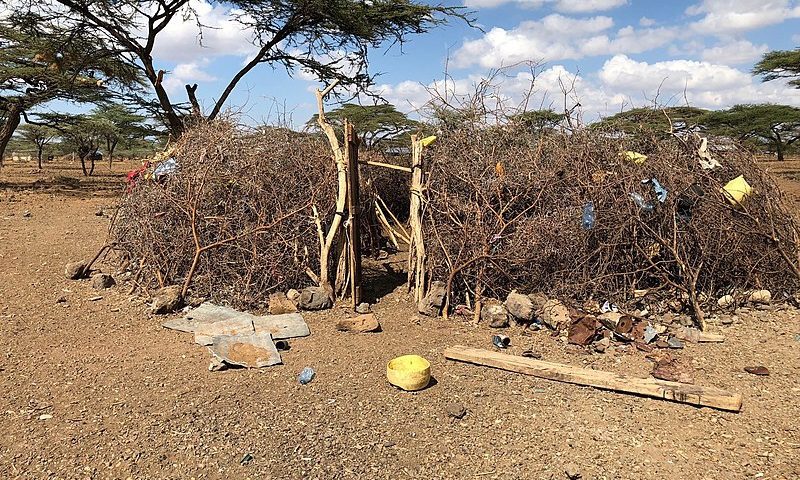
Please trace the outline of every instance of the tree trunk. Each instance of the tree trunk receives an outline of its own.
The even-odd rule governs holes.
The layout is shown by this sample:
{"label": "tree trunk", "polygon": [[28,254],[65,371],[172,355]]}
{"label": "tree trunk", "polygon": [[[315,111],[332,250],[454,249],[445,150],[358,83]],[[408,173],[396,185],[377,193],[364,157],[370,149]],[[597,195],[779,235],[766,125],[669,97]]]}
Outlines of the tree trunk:
{"label": "tree trunk", "polygon": [[43,150],[43,146],[38,146],[38,153],[37,157],[38,163],[38,169],[41,170],[42,170],[42,162]]}
{"label": "tree trunk", "polygon": [[12,103],[8,105],[6,120],[0,128],[0,167],[3,167],[4,153],[15,131],[20,124],[22,111],[19,105]]}
{"label": "tree trunk", "polygon": [[89,155],[89,153],[85,153],[87,154],[81,154],[80,157],[81,166],[83,175],[85,176],[89,176],[89,174],[86,167],[86,159]]}

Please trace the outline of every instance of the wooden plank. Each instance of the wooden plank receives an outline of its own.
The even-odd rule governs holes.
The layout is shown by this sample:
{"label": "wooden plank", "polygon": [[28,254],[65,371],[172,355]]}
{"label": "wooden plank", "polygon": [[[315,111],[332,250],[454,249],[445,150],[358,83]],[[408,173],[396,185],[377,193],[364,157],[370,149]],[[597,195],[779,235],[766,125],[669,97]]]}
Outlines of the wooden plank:
{"label": "wooden plank", "polygon": [[408,173],[412,173],[412,169],[408,167],[381,162],[375,161],[359,161],[358,163],[366,165],[383,167],[397,170],[402,171]]}
{"label": "wooden plank", "polygon": [[349,234],[349,249],[351,292],[351,297],[354,308],[361,303],[361,280],[362,274],[360,232],[360,189],[358,155],[358,139],[350,122],[346,118],[344,125],[346,147],[345,154],[347,165],[347,176],[349,184],[347,188],[349,220],[348,224]]}
{"label": "wooden plank", "polygon": [[735,412],[741,411],[742,395],[711,387],[705,387],[650,378],[630,377],[614,373],[594,370],[538,360],[461,346],[455,346],[444,350],[445,358],[520,373],[550,380],[588,386],[620,392],[635,394],[699,406],[705,406]]}

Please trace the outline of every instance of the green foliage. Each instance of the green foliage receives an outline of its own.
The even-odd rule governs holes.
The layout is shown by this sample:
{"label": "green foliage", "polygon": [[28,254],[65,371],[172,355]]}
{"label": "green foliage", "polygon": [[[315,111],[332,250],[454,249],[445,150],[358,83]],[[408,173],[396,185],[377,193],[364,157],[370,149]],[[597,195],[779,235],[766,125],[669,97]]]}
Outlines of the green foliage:
{"label": "green foliage", "polygon": [[21,137],[27,142],[34,145],[37,151],[37,157],[39,170],[42,168],[42,159],[44,148],[47,145],[51,143],[58,137],[59,133],[58,131],[50,127],[44,125],[24,124],[19,129]]}
{"label": "green foliage", "polygon": [[786,105],[760,104],[758,105],[737,105],[727,110],[710,112],[703,116],[700,120],[708,131],[713,134],[730,137],[742,141],[747,141],[757,146],[766,147],[768,151],[776,153],[779,160],[783,160],[786,150],[800,138],[800,109]]}
{"label": "green foliage", "polygon": [[560,114],[550,109],[534,110],[528,111],[514,115],[510,119],[511,121],[520,124],[533,133],[544,133],[554,131],[565,119],[565,114]]}
{"label": "green foliage", "polygon": [[778,79],[787,78],[792,79],[786,82],[796,88],[800,88],[800,49],[783,51],[774,51],[766,53],[753,69],[753,75],[761,75],[764,82]]}
{"label": "green foliage", "polygon": [[[257,52],[230,80],[217,99],[207,119],[213,120],[220,112],[239,81],[257,66],[284,67],[290,76],[301,71],[315,76],[324,82],[336,80],[351,90],[368,90],[374,79],[368,71],[368,52],[371,48],[404,43],[409,35],[425,33],[452,17],[465,18],[460,7],[448,7],[407,0],[234,0],[223,4],[236,12],[232,19],[241,24],[242,29],[252,33]],[[119,58],[140,71],[150,82],[156,100],[142,96],[139,103],[161,117],[175,137],[183,133],[186,105],[172,101],[162,82],[165,72],[158,72],[153,63],[153,49],[157,38],[171,22],[180,22],[185,19],[196,20],[200,35],[203,28],[188,0],[109,1],[79,0],[56,0],[52,2],[31,2],[28,7],[31,11],[57,16],[73,31],[94,37],[110,39]],[[190,102],[195,103],[193,87],[186,86]]]}
{"label": "green foliage", "polygon": [[593,124],[591,128],[612,133],[631,135],[644,135],[657,137],[674,133],[692,131],[698,127],[699,121],[707,111],[699,108],[685,106],[687,107],[668,107],[663,109],[639,108],[629,110],[613,115]]}
{"label": "green foliage", "polygon": [[[352,123],[356,132],[366,148],[371,149],[382,143],[386,143],[390,141],[400,141],[408,144],[407,135],[420,127],[420,123],[410,119],[403,113],[399,111],[391,104],[369,105],[365,106],[348,103],[324,115],[326,119],[341,135],[345,118]],[[309,128],[317,129],[318,114],[316,114],[305,124]]]}

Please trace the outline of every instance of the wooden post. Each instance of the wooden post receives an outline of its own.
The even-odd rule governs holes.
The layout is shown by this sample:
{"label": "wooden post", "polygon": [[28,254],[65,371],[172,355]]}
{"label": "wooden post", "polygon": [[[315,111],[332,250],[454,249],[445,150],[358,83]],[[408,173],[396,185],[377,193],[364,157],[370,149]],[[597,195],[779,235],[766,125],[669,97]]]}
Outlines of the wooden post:
{"label": "wooden post", "polygon": [[358,149],[358,139],[353,130],[353,125],[346,119],[344,124],[346,145],[345,154],[347,162],[348,190],[349,231],[350,243],[349,253],[351,294],[354,308],[361,302],[361,262],[360,239],[360,205]]}
{"label": "wooden post", "polygon": [[410,208],[411,243],[409,247],[409,260],[408,277],[409,289],[414,289],[414,303],[420,302],[426,293],[425,276],[425,249],[422,228],[423,195],[424,183],[422,155],[423,146],[417,135],[412,135],[412,163],[411,167],[412,173]]}

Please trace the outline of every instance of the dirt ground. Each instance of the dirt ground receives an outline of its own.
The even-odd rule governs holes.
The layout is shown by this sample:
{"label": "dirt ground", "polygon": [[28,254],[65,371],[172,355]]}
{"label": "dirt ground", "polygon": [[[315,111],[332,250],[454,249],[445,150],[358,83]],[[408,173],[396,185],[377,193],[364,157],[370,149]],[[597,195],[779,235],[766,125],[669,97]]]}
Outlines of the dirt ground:
{"label": "dirt ground", "polygon": [[[43,173],[31,172],[31,166],[10,164],[0,174],[0,478],[166,478],[444,478],[566,478],[567,467],[585,479],[691,478],[695,479],[800,478],[800,317],[794,308],[738,311],[731,326],[714,325],[727,339],[721,344],[690,344],[677,355],[692,361],[696,383],[742,393],[744,401],[741,413],[729,413],[554,382],[445,360],[441,352],[452,344],[491,348],[489,327],[458,318],[447,321],[416,316],[402,287],[381,298],[374,308],[384,332],[358,335],[335,332],[334,321],[349,314],[344,307],[306,316],[313,335],[292,341],[282,365],[259,370],[208,371],[209,352],[193,343],[191,335],[162,329],[162,319],[149,314],[144,299],[128,297],[125,284],[97,293],[88,281],[65,280],[64,263],[92,256],[102,245],[126,167],[98,167],[98,175],[85,181],[77,165],[47,165]],[[511,354],[532,348],[547,360],[647,377],[652,367],[640,351],[620,351],[602,354],[579,352],[544,332],[527,332],[515,326],[505,331],[512,338]],[[398,391],[385,381],[385,363],[396,355],[417,353],[431,360],[435,384],[415,394]],[[800,162],[780,166],[783,185],[794,199],[800,199]],[[306,366],[316,369],[316,379],[302,387],[296,375]],[[461,421],[447,416],[449,403],[464,405],[468,412]],[[764,365],[772,372],[767,378],[744,373],[744,366]],[[101,264],[103,271],[116,273],[113,265]]]}

